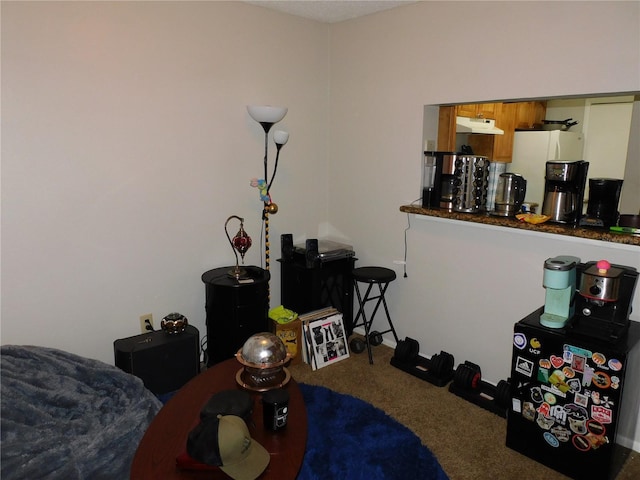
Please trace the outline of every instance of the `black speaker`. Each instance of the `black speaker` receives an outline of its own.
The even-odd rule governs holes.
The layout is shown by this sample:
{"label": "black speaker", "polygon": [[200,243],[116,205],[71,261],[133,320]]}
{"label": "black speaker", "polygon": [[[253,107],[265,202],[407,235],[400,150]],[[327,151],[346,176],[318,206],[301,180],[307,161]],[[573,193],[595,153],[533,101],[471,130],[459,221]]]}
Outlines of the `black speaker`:
{"label": "black speaker", "polygon": [[293,260],[294,253],[293,238],[292,234],[281,234],[281,254],[283,259],[287,261]]}
{"label": "black speaker", "polygon": [[132,374],[142,379],[146,387],[155,394],[162,394],[176,391],[200,372],[199,331],[189,324],[183,332],[175,334],[170,334],[160,330],[131,337],[115,340],[114,347],[115,365],[124,371]]}
{"label": "black speaker", "polygon": [[305,245],[305,252],[306,264],[307,268],[312,268],[319,263],[319,247],[317,239],[307,239]]}

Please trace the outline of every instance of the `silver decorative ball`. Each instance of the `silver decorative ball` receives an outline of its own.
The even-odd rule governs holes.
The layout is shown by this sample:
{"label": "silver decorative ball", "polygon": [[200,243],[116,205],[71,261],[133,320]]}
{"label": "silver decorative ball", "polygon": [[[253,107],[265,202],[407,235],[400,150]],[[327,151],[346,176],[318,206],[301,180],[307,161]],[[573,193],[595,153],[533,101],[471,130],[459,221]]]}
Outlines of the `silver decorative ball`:
{"label": "silver decorative ball", "polygon": [[261,332],[253,335],[247,339],[240,351],[238,357],[241,362],[252,367],[263,368],[269,368],[284,363],[287,359],[287,350],[281,339],[273,333],[265,332]]}
{"label": "silver decorative ball", "polygon": [[273,333],[263,332],[252,335],[247,339],[243,346],[236,354],[236,359],[244,366],[236,373],[236,381],[243,388],[255,391],[265,391],[284,386],[290,379],[290,373],[284,366],[292,357],[281,339]]}

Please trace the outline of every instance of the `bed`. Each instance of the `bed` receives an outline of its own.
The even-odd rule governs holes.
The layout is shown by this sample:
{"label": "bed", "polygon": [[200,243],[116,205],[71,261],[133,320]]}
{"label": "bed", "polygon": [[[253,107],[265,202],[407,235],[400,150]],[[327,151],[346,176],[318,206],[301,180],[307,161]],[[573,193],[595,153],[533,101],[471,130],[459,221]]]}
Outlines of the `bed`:
{"label": "bed", "polygon": [[0,477],[4,480],[30,479],[101,479],[116,480],[129,478],[129,469],[138,444],[147,427],[163,404],[144,386],[141,380],[111,365],[52,348],[29,346],[7,345],[0,347],[1,371]]}

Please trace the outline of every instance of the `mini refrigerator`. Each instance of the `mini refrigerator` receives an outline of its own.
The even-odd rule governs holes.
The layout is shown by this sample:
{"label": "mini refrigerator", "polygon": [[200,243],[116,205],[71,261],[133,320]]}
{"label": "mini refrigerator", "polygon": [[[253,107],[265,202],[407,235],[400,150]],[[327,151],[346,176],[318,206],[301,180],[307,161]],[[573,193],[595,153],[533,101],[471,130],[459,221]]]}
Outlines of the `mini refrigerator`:
{"label": "mini refrigerator", "polygon": [[[640,385],[636,379],[640,365],[640,323],[631,321],[627,334],[615,340],[604,340],[583,335],[571,328],[553,329],[540,325],[539,318],[545,308],[540,308],[515,324],[510,382],[511,388],[511,403],[507,416],[507,430],[506,443],[508,447],[572,478],[615,478],[629,451],[616,443],[618,433],[633,438],[638,416]],[[625,381],[633,376],[634,382]]]}

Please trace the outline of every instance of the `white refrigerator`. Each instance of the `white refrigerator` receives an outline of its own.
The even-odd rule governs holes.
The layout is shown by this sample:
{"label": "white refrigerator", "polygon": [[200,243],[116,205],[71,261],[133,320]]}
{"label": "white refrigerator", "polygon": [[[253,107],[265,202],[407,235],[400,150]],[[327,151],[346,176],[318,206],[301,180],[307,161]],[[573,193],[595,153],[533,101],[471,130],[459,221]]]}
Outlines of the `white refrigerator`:
{"label": "white refrigerator", "polygon": [[555,130],[551,131],[516,131],[514,137],[512,162],[507,165],[507,171],[521,174],[527,182],[525,201],[538,203],[537,213],[541,212],[544,195],[545,178],[545,166],[547,161],[554,160],[564,160],[568,161],[583,160],[584,140],[582,133]]}

